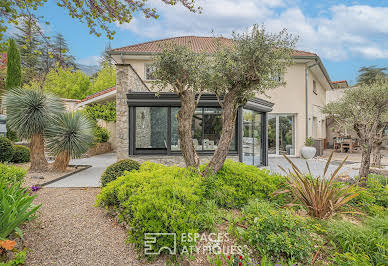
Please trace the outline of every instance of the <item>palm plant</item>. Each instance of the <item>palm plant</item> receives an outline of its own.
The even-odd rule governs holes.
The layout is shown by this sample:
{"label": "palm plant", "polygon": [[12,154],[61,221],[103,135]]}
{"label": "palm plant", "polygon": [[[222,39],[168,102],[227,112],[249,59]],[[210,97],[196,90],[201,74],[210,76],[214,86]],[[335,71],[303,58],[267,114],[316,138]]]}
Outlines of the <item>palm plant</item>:
{"label": "palm plant", "polygon": [[68,112],[57,115],[50,125],[46,130],[47,144],[48,149],[57,157],[53,165],[53,169],[57,171],[65,171],[71,158],[78,158],[85,153],[93,142],[94,138],[93,131],[94,124],[85,116],[80,112]]}
{"label": "palm plant", "polygon": [[[288,189],[284,190],[279,190],[274,193],[275,194],[291,193],[298,202],[307,209],[309,215],[321,219],[329,217],[335,213],[335,211],[343,206],[352,199],[359,195],[353,191],[353,186],[356,184],[350,185],[343,185],[335,184],[335,178],[347,159],[347,156],[332,174],[330,178],[325,178],[329,166],[333,155],[333,153],[331,153],[326,164],[322,177],[313,177],[308,163],[306,162],[309,174],[303,174],[293,162],[288,157],[284,155],[285,159],[291,164],[293,171],[289,170],[287,172],[283,167],[279,166],[286,174],[286,181],[288,185]],[[289,205],[299,205],[290,203]]]}
{"label": "palm plant", "polygon": [[9,126],[11,130],[16,131],[20,138],[30,139],[31,161],[30,171],[37,172],[47,170],[48,166],[44,151],[44,132],[50,122],[56,114],[63,112],[64,108],[63,103],[60,99],[50,94],[46,94],[39,90],[35,90],[16,88],[7,92],[4,98],[7,115],[8,126]]}

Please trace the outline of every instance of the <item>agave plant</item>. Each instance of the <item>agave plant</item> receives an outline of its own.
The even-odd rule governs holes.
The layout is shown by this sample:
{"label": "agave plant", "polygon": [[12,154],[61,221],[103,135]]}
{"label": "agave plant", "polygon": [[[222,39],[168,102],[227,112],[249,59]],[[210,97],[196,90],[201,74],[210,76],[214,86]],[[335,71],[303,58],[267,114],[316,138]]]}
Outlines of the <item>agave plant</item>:
{"label": "agave plant", "polygon": [[45,171],[48,167],[48,163],[45,157],[44,148],[44,131],[50,123],[54,116],[64,110],[63,102],[58,98],[50,94],[46,94],[39,90],[22,89],[18,88],[7,92],[4,98],[7,115],[8,126],[9,126],[11,130],[16,131],[19,137],[26,139],[31,139],[30,143],[31,155],[31,162],[30,171]]}
{"label": "agave plant", "polygon": [[[337,175],[347,159],[347,156],[331,175],[328,179],[325,177],[331,161],[333,154],[332,152],[326,164],[322,177],[313,177],[310,170],[309,164],[306,162],[309,174],[303,174],[293,162],[288,157],[284,155],[285,159],[291,164],[293,171],[289,170],[288,171],[279,166],[286,174],[286,178],[288,186],[288,189],[284,190],[279,190],[274,193],[275,194],[291,193],[298,202],[307,209],[308,212],[311,216],[322,219],[327,218],[334,214],[336,211],[358,195],[352,188],[356,184],[340,186],[340,185],[334,183]],[[289,205],[299,205],[290,203]]]}
{"label": "agave plant", "polygon": [[51,153],[57,156],[52,168],[57,171],[65,171],[71,158],[78,158],[85,153],[93,142],[93,123],[85,116],[80,112],[68,112],[66,113],[62,113],[56,116],[46,131],[47,142],[47,146]]}

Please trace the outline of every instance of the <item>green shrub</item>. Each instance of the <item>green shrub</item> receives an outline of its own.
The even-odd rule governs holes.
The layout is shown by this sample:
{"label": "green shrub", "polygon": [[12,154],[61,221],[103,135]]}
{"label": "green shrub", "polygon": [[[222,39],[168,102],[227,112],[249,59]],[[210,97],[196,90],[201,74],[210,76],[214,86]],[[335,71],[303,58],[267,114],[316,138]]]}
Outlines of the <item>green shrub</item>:
{"label": "green shrub", "polygon": [[30,161],[30,150],[29,148],[22,145],[14,145],[14,153],[11,162],[16,163],[25,163]]}
{"label": "green shrub", "polygon": [[6,134],[6,138],[7,138],[13,142],[15,142],[19,141],[19,139],[16,132],[9,128],[8,123],[6,126],[7,131]]}
{"label": "green shrub", "polygon": [[7,162],[11,161],[14,151],[13,145],[11,141],[7,138],[0,136],[0,162]]}
{"label": "green shrub", "polygon": [[5,165],[0,163],[0,183],[3,182],[10,184],[21,183],[26,173],[26,170],[22,168],[18,167]]}
{"label": "green shrub", "polygon": [[85,106],[84,110],[83,108],[83,113],[87,115],[91,120],[97,121],[97,119],[101,119],[105,121],[116,121],[116,102],[114,101],[115,102],[110,102],[103,104],[96,104]]}
{"label": "green shrub", "polygon": [[350,200],[350,205],[351,205],[370,215],[382,215],[388,211],[388,194],[386,190],[384,179],[379,176],[369,176],[366,188],[360,187],[354,187],[354,190],[360,195],[351,201]]}
{"label": "green shrub", "polygon": [[0,239],[7,238],[11,233],[15,231],[20,232],[19,225],[26,221],[30,219],[40,206],[33,206],[32,202],[36,196],[30,196],[27,189],[23,188],[18,184],[14,184],[10,185],[2,180],[0,184]]}
{"label": "green shrub", "polygon": [[[205,194],[208,199],[215,200],[218,206],[230,208],[241,207],[247,203],[251,198],[269,199],[272,193],[278,189],[286,180],[281,176],[270,174],[268,170],[258,168],[254,166],[249,166],[243,163],[235,162],[227,159],[222,169],[215,175],[206,178],[203,185],[204,185]],[[272,199],[274,200],[281,201],[282,197]]]}
{"label": "green shrub", "polygon": [[99,126],[96,126],[94,129],[95,144],[96,143],[106,143],[109,139],[110,134],[108,130]]}
{"label": "green shrub", "polygon": [[332,220],[327,223],[327,237],[339,251],[335,256],[334,261],[342,261],[341,265],[345,265],[354,261],[354,265],[368,260],[368,263],[364,263],[361,265],[385,265],[388,260],[388,235],[384,231],[386,232],[386,221],[387,217],[385,217],[380,220],[366,220],[365,224],[358,225],[345,221]]}
{"label": "green shrub", "polygon": [[140,164],[137,162],[133,160],[128,159],[124,159],[117,162],[107,167],[100,180],[103,187],[110,182],[117,179],[119,177],[123,175],[125,171],[128,171],[137,170],[140,168]]}
{"label": "green shrub", "polygon": [[[176,233],[177,252],[179,253],[184,245],[194,245],[194,243],[189,243],[182,241],[181,234],[188,233],[196,233],[204,230],[212,219],[207,208],[214,208],[211,203],[205,203],[201,186],[202,177],[197,173],[189,169],[180,168],[176,166],[166,167],[161,167],[151,163],[146,163],[141,166],[139,171],[135,171],[127,172],[122,176],[103,187],[97,198],[97,205],[111,209],[118,213],[121,220],[125,222],[129,228],[129,242],[133,243],[139,248],[144,248],[145,233]],[[174,239],[169,236],[162,237],[153,246],[155,252],[164,246],[172,247],[174,243]]]}
{"label": "green shrub", "polygon": [[291,263],[299,262],[306,263],[310,263],[314,254],[317,250],[316,246],[323,244],[322,238],[318,235],[314,234],[309,225],[309,219],[297,215],[290,210],[281,208],[277,205],[266,201],[256,200],[252,200],[242,209],[243,217],[240,222],[247,224],[249,229],[243,230],[241,229],[237,230],[237,235],[258,252],[260,256],[272,257],[276,259],[285,259]]}

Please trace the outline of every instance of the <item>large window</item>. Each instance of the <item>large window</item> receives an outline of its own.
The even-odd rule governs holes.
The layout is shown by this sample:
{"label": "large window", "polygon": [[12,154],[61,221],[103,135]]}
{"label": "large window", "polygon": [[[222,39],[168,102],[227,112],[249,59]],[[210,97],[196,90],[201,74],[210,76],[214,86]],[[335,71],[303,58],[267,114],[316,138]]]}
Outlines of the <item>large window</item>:
{"label": "large window", "polygon": [[261,165],[262,161],[262,142],[261,144],[262,138],[262,114],[252,110],[243,109],[243,138],[242,142],[243,146],[243,162],[249,165]]}
{"label": "large window", "polygon": [[[194,146],[197,151],[213,151],[217,149],[219,141],[221,134],[222,127],[221,108],[197,108],[194,114],[192,124],[192,132],[193,142]],[[171,151],[179,151],[180,149],[177,114],[178,115],[179,108],[173,107],[175,108],[171,108]],[[236,143],[235,136],[232,141],[230,148],[231,152],[236,150]]]}
{"label": "large window", "polygon": [[167,149],[168,126],[167,123],[168,111],[168,107],[136,107],[136,149]]}
{"label": "large window", "polygon": [[283,154],[290,155],[295,155],[295,120],[294,115],[282,114],[268,114],[268,150],[269,154],[275,154],[279,155]]}

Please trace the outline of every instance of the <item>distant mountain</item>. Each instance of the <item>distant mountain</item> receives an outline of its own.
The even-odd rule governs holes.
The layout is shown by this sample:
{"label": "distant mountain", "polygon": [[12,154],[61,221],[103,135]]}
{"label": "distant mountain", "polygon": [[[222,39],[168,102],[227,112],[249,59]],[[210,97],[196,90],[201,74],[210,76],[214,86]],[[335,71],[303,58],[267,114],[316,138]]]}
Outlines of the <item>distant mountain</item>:
{"label": "distant mountain", "polygon": [[94,75],[96,73],[100,70],[100,67],[97,65],[91,65],[77,64],[77,66],[81,71],[90,76]]}

